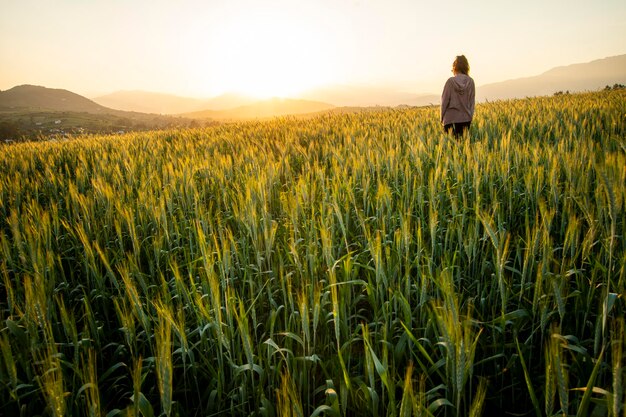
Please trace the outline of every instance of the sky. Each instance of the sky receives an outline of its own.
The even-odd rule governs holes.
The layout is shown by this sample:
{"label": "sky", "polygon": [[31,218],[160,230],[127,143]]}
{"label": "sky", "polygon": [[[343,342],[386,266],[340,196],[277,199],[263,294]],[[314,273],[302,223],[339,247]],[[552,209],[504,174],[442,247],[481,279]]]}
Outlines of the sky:
{"label": "sky", "polygon": [[261,97],[294,95],[326,85],[351,85],[384,87],[414,93],[439,93],[449,75],[454,57],[462,53],[469,59],[472,75],[478,85],[539,74],[557,66],[585,62],[626,53],[626,0],[486,0],[480,1],[358,0],[0,0],[0,91],[23,83],[66,89],[90,97],[122,90],[140,90],[206,98],[231,91]]}

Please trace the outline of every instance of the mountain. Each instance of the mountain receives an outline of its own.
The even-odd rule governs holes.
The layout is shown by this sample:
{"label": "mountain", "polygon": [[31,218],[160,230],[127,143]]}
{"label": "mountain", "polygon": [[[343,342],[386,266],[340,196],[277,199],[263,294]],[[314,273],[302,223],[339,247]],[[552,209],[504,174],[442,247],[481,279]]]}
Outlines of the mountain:
{"label": "mountain", "polygon": [[209,99],[199,99],[160,93],[141,91],[119,91],[92,99],[97,103],[110,108],[127,111],[162,114],[178,114],[198,111],[206,109],[219,110],[227,109],[249,104],[253,102],[253,99],[241,95],[233,94],[226,94]]}
{"label": "mountain", "polygon": [[[209,110],[189,112],[176,117],[112,109],[96,103],[84,97],[66,90],[45,88],[40,86],[24,85],[0,92],[0,119],[14,121],[28,120],[22,128],[32,130],[39,126],[46,126],[52,122],[60,121],[56,127],[72,126],[77,128],[87,124],[101,127],[107,125],[122,127],[133,127],[139,129],[154,127],[186,125],[192,122],[189,118],[220,120],[238,120],[273,117],[291,114],[313,113],[334,108],[331,104],[314,101],[276,98],[222,110]],[[127,95],[121,94],[111,96],[146,101],[146,110],[153,110],[149,105],[164,104],[182,106],[213,106],[217,108],[238,103],[250,103],[251,99],[233,94],[219,96],[208,100],[187,99],[183,97],[170,96],[156,93],[147,93],[131,92]]]}
{"label": "mountain", "polygon": [[13,109],[46,110],[93,113],[97,114],[106,113],[110,110],[84,97],[64,89],[53,89],[39,86],[29,85],[20,85],[4,91],[0,91],[0,108]]}
{"label": "mountain", "polygon": [[[136,91],[123,91],[96,98],[92,100],[63,89],[53,89],[31,85],[22,85],[0,92],[0,111],[19,109],[23,111],[65,111],[98,114],[112,114],[122,117],[131,117],[130,111],[145,113],[172,114],[197,118],[208,118],[216,120],[237,120],[253,118],[264,118],[289,114],[313,113],[339,106],[397,106],[401,105],[420,106],[440,103],[439,94],[420,94],[398,91],[391,88],[371,86],[331,86],[315,89],[302,94],[296,99],[275,99],[255,102],[252,98],[236,94],[226,94],[208,99],[189,98],[165,94]],[[532,96],[551,95],[558,91],[594,91],[613,84],[626,84],[626,54],[593,61],[554,68],[539,75],[477,86],[477,101],[517,98]]]}
{"label": "mountain", "polygon": [[137,91],[120,91],[94,98],[92,99],[97,103],[110,108],[119,110],[161,114],[171,114],[188,112],[200,109],[201,107],[203,100],[151,92]]}
{"label": "mountain", "polygon": [[287,115],[313,113],[331,109],[335,107],[334,105],[318,101],[278,98],[256,102],[252,104],[247,105],[225,110],[207,110],[183,114],[182,116],[192,118],[200,119],[229,120],[259,119]]}
{"label": "mountain", "polygon": [[0,92],[0,122],[4,127],[4,133],[0,140],[22,138],[33,138],[50,137],[89,133],[103,133],[120,132],[190,126],[198,123],[185,118],[110,109],[72,92],[61,89],[52,89],[39,86],[27,85],[22,85]]}
{"label": "mountain", "polygon": [[[235,112],[241,112],[240,107],[249,106],[266,107],[266,101],[262,101],[257,105],[258,100],[247,96],[233,93],[228,93],[208,99],[198,99],[158,93],[139,91],[120,91],[110,94],[94,98],[95,102],[104,106],[120,110],[165,114],[184,114],[200,112],[209,110],[214,111],[231,110]],[[396,106],[401,105],[422,106],[437,103],[440,99],[439,95],[409,93],[381,87],[340,85],[320,88],[306,92],[290,99],[320,102],[334,106]],[[251,114],[256,114],[255,110],[250,110]]]}
{"label": "mountain", "polygon": [[595,91],[601,89],[607,85],[626,84],[626,55],[621,55],[597,60],[586,63],[581,63],[554,68],[539,75],[483,85],[477,87],[476,97],[478,101],[528,97],[533,96],[551,95],[558,91]]}
{"label": "mountain", "polygon": [[[603,88],[607,85],[626,84],[626,55],[619,55],[589,62],[557,67],[539,75],[476,86],[476,100],[479,101],[551,95],[558,91],[596,91]],[[434,104],[440,104],[440,94],[418,94],[402,92],[389,88],[370,86],[344,86],[324,87],[301,94],[301,98],[332,103],[338,106],[396,106],[400,105],[423,106]]]}

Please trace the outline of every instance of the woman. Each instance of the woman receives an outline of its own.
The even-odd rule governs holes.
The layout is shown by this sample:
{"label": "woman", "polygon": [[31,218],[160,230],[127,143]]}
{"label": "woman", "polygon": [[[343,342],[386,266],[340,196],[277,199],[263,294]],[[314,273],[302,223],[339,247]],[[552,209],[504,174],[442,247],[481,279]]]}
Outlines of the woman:
{"label": "woman", "polygon": [[468,75],[470,67],[466,57],[461,55],[456,57],[453,63],[452,70],[454,76],[449,78],[446,83],[443,90],[441,104],[441,121],[444,127],[444,131],[447,133],[453,132],[455,138],[461,137],[469,128],[473,117],[475,106],[475,89],[474,80]]}

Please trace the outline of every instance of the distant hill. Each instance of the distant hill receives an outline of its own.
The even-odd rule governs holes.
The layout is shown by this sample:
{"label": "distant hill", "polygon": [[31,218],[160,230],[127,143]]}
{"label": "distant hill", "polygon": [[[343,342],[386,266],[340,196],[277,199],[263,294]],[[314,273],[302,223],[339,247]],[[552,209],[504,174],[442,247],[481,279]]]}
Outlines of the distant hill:
{"label": "distant hill", "polygon": [[[589,62],[557,67],[539,75],[476,86],[476,99],[479,101],[551,95],[558,91],[596,91],[603,88],[607,85],[620,84],[626,84],[626,55],[620,55]],[[358,107],[383,106],[397,106],[401,105],[420,106],[441,103],[440,94],[419,94],[396,91],[392,89],[372,86],[352,86],[345,85],[324,87],[307,92],[299,96],[302,98],[332,103],[338,106]]]}
{"label": "distant hill", "polygon": [[226,110],[208,110],[183,114],[182,116],[192,118],[201,119],[224,120],[231,120],[260,119],[286,115],[293,115],[320,112],[326,110],[332,109],[336,106],[327,103],[307,100],[303,100],[278,98],[261,101],[255,103]]}
{"label": "distant hill", "polygon": [[84,97],[64,89],[53,89],[40,86],[28,85],[20,85],[4,91],[0,91],[0,108],[12,109],[46,110],[80,112],[93,113],[97,114],[106,113],[110,110]]}
{"label": "distant hill", "polygon": [[133,111],[146,113],[167,114],[183,113],[197,110],[201,107],[203,100],[158,93],[141,91],[119,91],[110,94],[94,98],[95,102],[107,107],[114,109],[126,111]]}
{"label": "distant hill", "polygon": [[[186,114],[198,112],[230,110],[228,111],[241,112],[241,107],[248,106],[265,107],[266,100],[261,101],[241,94],[229,93],[207,99],[198,99],[151,92],[137,91],[121,91],[94,98],[95,102],[104,106],[120,110],[165,114]],[[350,106],[354,107],[385,106],[390,106],[394,107],[400,105],[421,106],[438,103],[440,99],[439,95],[409,93],[381,87],[367,86],[354,86],[340,85],[320,88],[306,92],[290,99],[324,103],[331,106]]]}
{"label": "distant hill", "polygon": [[199,111],[207,109],[216,110],[223,110],[249,104],[253,102],[251,98],[235,94],[225,94],[209,99],[199,99],[160,93],[141,91],[119,91],[92,99],[99,104],[110,108],[119,110],[172,115]]}
{"label": "distant hill", "polygon": [[0,140],[24,137],[30,138],[89,133],[108,133],[113,132],[145,130],[197,125],[199,123],[185,118],[116,110],[105,107],[75,93],[61,89],[52,89],[39,86],[23,85],[0,92],[0,122],[5,128],[5,135]]}
{"label": "distant hill", "polygon": [[[14,111],[18,109],[22,112],[34,111],[81,112],[93,114],[112,114],[120,117],[145,118],[145,113],[178,115],[185,117],[218,120],[237,120],[272,117],[281,115],[314,113],[342,106],[348,107],[395,106],[405,105],[420,106],[440,103],[440,94],[419,94],[399,91],[389,88],[370,86],[354,86],[344,85],[323,87],[303,93],[297,98],[256,101],[249,97],[236,94],[226,94],[208,99],[198,99],[158,93],[137,91],[121,91],[96,98],[92,100],[63,89],[53,89],[31,85],[22,85],[0,92],[0,111]],[[596,91],[607,85],[626,84],[626,54],[593,61],[554,68],[539,75],[477,86],[477,101],[517,98],[533,96],[551,95],[558,91]]]}
{"label": "distant hill", "polygon": [[626,84],[626,55],[620,55],[589,62],[557,67],[536,76],[516,79],[483,85],[477,87],[477,101],[528,97],[535,96],[551,95],[558,91],[595,91],[601,89],[607,85],[620,84]]}
{"label": "distant hill", "polygon": [[[140,130],[173,126],[185,126],[216,121],[262,119],[286,115],[310,114],[335,108],[332,104],[307,100],[303,100],[276,98],[223,110],[203,110],[171,116],[140,112],[111,109],[96,103],[84,97],[66,90],[45,88],[40,86],[24,85],[0,92],[0,121],[17,123],[22,131],[34,132],[76,131],[83,127],[85,131]],[[148,106],[159,102],[173,106],[200,106],[211,105],[216,107],[227,106],[237,103],[249,103],[251,99],[233,94],[225,95],[206,100],[199,100],[153,93],[130,92],[126,97],[138,100],[137,106],[143,98]],[[192,118],[205,120],[192,122]],[[123,93],[112,97],[124,97]],[[149,107],[143,107],[149,111],[154,109]]]}

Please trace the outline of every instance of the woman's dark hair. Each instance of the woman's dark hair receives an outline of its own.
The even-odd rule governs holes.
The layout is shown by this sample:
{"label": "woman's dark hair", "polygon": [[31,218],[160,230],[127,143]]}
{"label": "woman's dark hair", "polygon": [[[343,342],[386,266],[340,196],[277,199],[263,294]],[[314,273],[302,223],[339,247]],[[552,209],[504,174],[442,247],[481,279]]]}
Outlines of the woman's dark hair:
{"label": "woman's dark hair", "polygon": [[467,75],[469,74],[470,67],[467,58],[463,55],[459,55],[461,56],[456,56],[456,57],[453,63],[453,70],[460,73]]}

